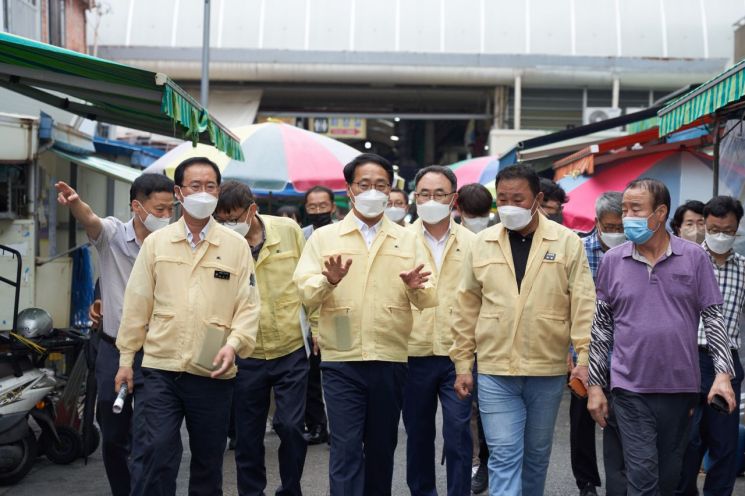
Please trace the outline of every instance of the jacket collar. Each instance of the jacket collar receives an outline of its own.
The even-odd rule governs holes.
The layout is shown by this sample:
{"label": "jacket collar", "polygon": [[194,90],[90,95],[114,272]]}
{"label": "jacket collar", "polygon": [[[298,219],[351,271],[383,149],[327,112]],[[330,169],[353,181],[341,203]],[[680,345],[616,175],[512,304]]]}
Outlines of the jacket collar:
{"label": "jacket collar", "polygon": [[[207,231],[204,241],[216,246],[220,245],[219,229],[224,227],[218,224],[211,216],[205,228]],[[175,226],[173,235],[171,237],[171,242],[187,241],[187,227],[183,216],[173,225]]]}
{"label": "jacket collar", "polygon": [[[352,209],[340,223],[340,235],[346,235],[359,230],[359,221]],[[389,220],[386,215],[383,215],[379,230],[384,234],[395,238],[399,238],[399,235],[395,228],[397,227],[403,229]]]}
{"label": "jacket collar", "polygon": [[[666,253],[668,249],[671,255],[681,255],[683,252],[683,244],[687,242],[672,234],[668,234],[669,236],[669,245],[666,249]],[[630,241],[623,244],[619,249],[623,250],[622,258],[627,258],[632,257],[634,252],[636,249],[636,245]]]}
{"label": "jacket collar", "polygon": [[259,220],[263,225],[265,230],[265,236],[264,247],[274,246],[280,242],[280,237],[275,228],[273,220],[271,216],[262,216],[257,213],[256,215]]}

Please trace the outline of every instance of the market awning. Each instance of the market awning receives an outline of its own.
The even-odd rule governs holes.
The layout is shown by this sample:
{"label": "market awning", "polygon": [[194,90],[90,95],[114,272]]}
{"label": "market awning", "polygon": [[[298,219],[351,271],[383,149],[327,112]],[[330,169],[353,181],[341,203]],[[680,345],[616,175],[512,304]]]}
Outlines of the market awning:
{"label": "market awning", "polygon": [[607,153],[613,150],[633,145],[637,143],[646,143],[652,140],[658,140],[656,127],[634,134],[615,138],[592,144],[574,153],[554,162],[553,167],[555,171],[555,176],[554,180],[558,180],[568,175],[572,175],[593,174],[596,163],[595,159],[597,155]]}
{"label": "market awning", "polygon": [[745,58],[739,63],[659,110],[658,114],[659,120],[659,135],[664,136],[673,132],[705,115],[711,114],[730,103],[738,100],[745,95]]}
{"label": "market awning", "polygon": [[73,162],[78,165],[102,174],[117,180],[123,181],[127,183],[133,183],[135,179],[141,175],[141,171],[124,165],[93,156],[84,156],[71,154],[52,148],[51,151],[66,160]]}
{"label": "market awning", "polygon": [[5,33],[0,33],[0,85],[16,92],[87,118],[159,134],[212,145],[236,160],[243,160],[243,153],[236,137],[217,121],[186,92],[164,74],[151,72]]}

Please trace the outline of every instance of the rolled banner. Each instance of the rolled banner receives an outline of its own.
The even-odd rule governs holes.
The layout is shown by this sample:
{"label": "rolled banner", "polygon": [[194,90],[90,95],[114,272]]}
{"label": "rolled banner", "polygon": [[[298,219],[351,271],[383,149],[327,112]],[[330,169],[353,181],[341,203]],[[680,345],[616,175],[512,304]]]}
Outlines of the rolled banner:
{"label": "rolled banner", "polygon": [[118,414],[122,411],[125,399],[128,393],[128,388],[126,383],[121,385],[118,395],[113,405],[112,410],[114,414]]}

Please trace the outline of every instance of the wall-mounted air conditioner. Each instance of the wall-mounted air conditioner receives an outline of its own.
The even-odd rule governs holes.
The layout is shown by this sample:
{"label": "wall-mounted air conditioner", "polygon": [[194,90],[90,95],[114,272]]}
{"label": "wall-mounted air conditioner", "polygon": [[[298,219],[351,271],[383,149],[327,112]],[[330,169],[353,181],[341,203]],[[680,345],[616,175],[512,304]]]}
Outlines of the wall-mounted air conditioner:
{"label": "wall-mounted air conditioner", "polygon": [[586,107],[583,112],[583,124],[590,124],[599,122],[621,116],[621,109],[613,107]]}

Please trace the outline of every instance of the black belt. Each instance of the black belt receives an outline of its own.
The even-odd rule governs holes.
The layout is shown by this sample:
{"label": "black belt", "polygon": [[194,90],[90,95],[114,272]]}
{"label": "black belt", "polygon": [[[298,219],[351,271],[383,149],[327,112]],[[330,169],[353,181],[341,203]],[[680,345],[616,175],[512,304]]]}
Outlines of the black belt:
{"label": "black belt", "polygon": [[116,346],[116,338],[109,335],[102,331],[99,331],[99,335],[102,340],[112,345],[112,346]]}

